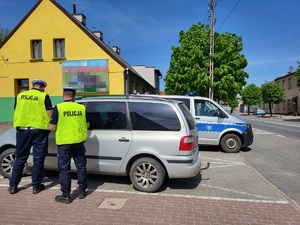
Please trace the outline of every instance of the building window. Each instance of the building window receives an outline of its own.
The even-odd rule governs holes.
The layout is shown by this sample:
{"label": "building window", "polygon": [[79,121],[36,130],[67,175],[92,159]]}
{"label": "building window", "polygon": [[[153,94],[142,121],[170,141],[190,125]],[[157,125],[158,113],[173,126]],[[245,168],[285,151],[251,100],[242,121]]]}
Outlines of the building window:
{"label": "building window", "polygon": [[285,80],[283,80],[282,87],[284,91],[285,89]]}
{"label": "building window", "polygon": [[283,110],[285,110],[285,106],[286,102],[284,99],[283,104]]}
{"label": "building window", "polygon": [[21,92],[28,90],[29,90],[29,79],[17,79],[15,80],[16,88],[16,95]]}
{"label": "building window", "polygon": [[32,59],[42,59],[42,40],[32,40],[31,45],[32,43]]}
{"label": "building window", "polygon": [[290,90],[292,86],[292,82],[290,77],[289,79],[288,83],[289,81],[288,86],[289,91]]}
{"label": "building window", "polygon": [[65,58],[65,40],[63,39],[54,39],[54,58]]}

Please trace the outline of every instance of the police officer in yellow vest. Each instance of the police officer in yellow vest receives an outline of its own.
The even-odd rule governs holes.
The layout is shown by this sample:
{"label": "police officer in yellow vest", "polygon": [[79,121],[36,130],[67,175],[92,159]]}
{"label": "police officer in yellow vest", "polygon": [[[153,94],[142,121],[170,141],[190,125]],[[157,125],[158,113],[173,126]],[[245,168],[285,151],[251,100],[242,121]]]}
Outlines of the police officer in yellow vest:
{"label": "police officer in yellow vest", "polygon": [[45,187],[42,183],[44,176],[44,161],[48,151],[48,136],[50,132],[48,129],[50,119],[52,112],[52,104],[48,95],[43,92],[48,84],[44,81],[39,79],[32,80],[32,89],[18,94],[15,102],[14,121],[14,126],[16,129],[16,142],[15,159],[11,176],[9,179],[9,186],[8,191],[11,195],[17,193],[18,189],[18,185],[21,180],[22,175],[25,164],[29,156],[31,147],[33,147],[33,165],[32,176],[33,194],[36,194],[45,189]]}
{"label": "police officer in yellow vest", "polygon": [[52,131],[56,131],[55,137],[58,150],[58,167],[60,172],[59,179],[61,186],[62,195],[56,196],[55,201],[68,204],[72,201],[70,197],[71,187],[71,158],[73,157],[77,170],[78,183],[79,187],[79,199],[83,199],[86,197],[87,181],[87,175],[85,149],[84,143],[87,137],[87,130],[89,126],[89,123],[87,118],[85,106],[75,102],[74,101],[76,90],[71,87],[64,87],[63,92],[64,102],[58,104],[54,107],[52,116],[50,122],[49,129]]}

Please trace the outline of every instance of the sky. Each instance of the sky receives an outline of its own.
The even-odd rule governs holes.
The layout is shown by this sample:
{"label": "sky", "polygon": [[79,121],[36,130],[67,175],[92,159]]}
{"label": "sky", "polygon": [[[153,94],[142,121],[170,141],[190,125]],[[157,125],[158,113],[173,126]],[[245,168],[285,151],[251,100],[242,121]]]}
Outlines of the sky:
{"label": "sky", "polygon": [[[160,82],[160,90],[164,89],[164,79],[169,68],[172,51],[171,46],[179,46],[179,33],[182,29],[185,33],[192,25],[197,23],[210,24],[209,17],[209,0],[153,0],[149,1],[143,0],[55,0],[69,12],[73,13],[73,4],[76,4],[77,13],[83,13],[86,17],[87,27],[91,30],[102,31],[104,42],[112,46],[118,46],[122,57],[131,65],[142,65],[159,69],[163,76]],[[243,48],[242,53],[248,61],[248,66],[244,69],[249,75],[246,84],[255,84],[259,86],[267,81],[271,81],[280,76],[284,76],[292,66],[292,71],[296,70],[298,66],[297,61],[300,61],[300,19],[299,15],[300,0],[215,0],[217,3],[215,9],[215,32],[220,33],[228,32],[242,37]],[[13,29],[35,4],[38,0],[0,0],[0,27]]]}

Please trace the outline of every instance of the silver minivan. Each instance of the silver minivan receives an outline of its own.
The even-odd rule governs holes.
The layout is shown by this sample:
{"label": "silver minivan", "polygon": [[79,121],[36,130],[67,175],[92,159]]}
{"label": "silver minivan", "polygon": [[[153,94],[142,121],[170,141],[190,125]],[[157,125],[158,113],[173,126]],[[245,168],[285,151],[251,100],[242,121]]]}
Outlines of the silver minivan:
{"label": "silver minivan", "polygon": [[220,105],[216,102],[210,99],[205,97],[196,96],[192,96],[184,95],[186,96],[174,95],[148,95],[140,94],[136,96],[159,98],[178,100],[184,102],[190,111],[194,118],[199,132],[198,135],[199,139],[198,140],[199,145],[209,145],[216,146],[220,145],[223,151],[230,153],[238,152],[242,148],[244,148],[252,144],[254,136],[253,135],[251,124],[245,120],[237,116],[233,115],[229,113]]}
{"label": "silver minivan", "polygon": [[[201,156],[198,150],[198,133],[195,122],[191,114],[183,102],[161,99],[141,98],[129,97],[131,98],[121,97],[110,98],[104,97],[84,97],[76,101],[86,106],[88,117],[90,122],[90,126],[86,143],[87,168],[89,173],[126,176],[129,176],[134,188],[140,191],[147,192],[154,192],[158,190],[167,178],[188,178],[193,177],[199,173],[201,168]],[[9,176],[11,169],[13,158],[13,153],[16,145],[15,136],[15,129],[13,128],[0,135],[0,173],[4,176]],[[49,137],[49,146],[48,155],[45,161],[45,168],[51,170],[57,170],[57,148],[55,144],[54,134],[52,132]],[[27,163],[27,169],[32,167],[32,157],[30,156]],[[73,171],[77,171],[73,161],[71,167]]]}

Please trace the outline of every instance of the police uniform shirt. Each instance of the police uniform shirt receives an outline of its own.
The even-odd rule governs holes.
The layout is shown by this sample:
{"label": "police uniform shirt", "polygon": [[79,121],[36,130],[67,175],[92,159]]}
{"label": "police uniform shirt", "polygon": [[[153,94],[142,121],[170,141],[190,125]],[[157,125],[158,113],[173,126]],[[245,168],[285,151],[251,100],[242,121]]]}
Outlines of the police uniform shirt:
{"label": "police uniform shirt", "polygon": [[[51,120],[50,119],[50,124],[55,125],[58,123],[58,112],[57,107],[56,105],[53,109]],[[72,100],[66,100],[63,102],[75,102]],[[86,121],[88,124],[88,119],[87,114],[86,112]]]}

